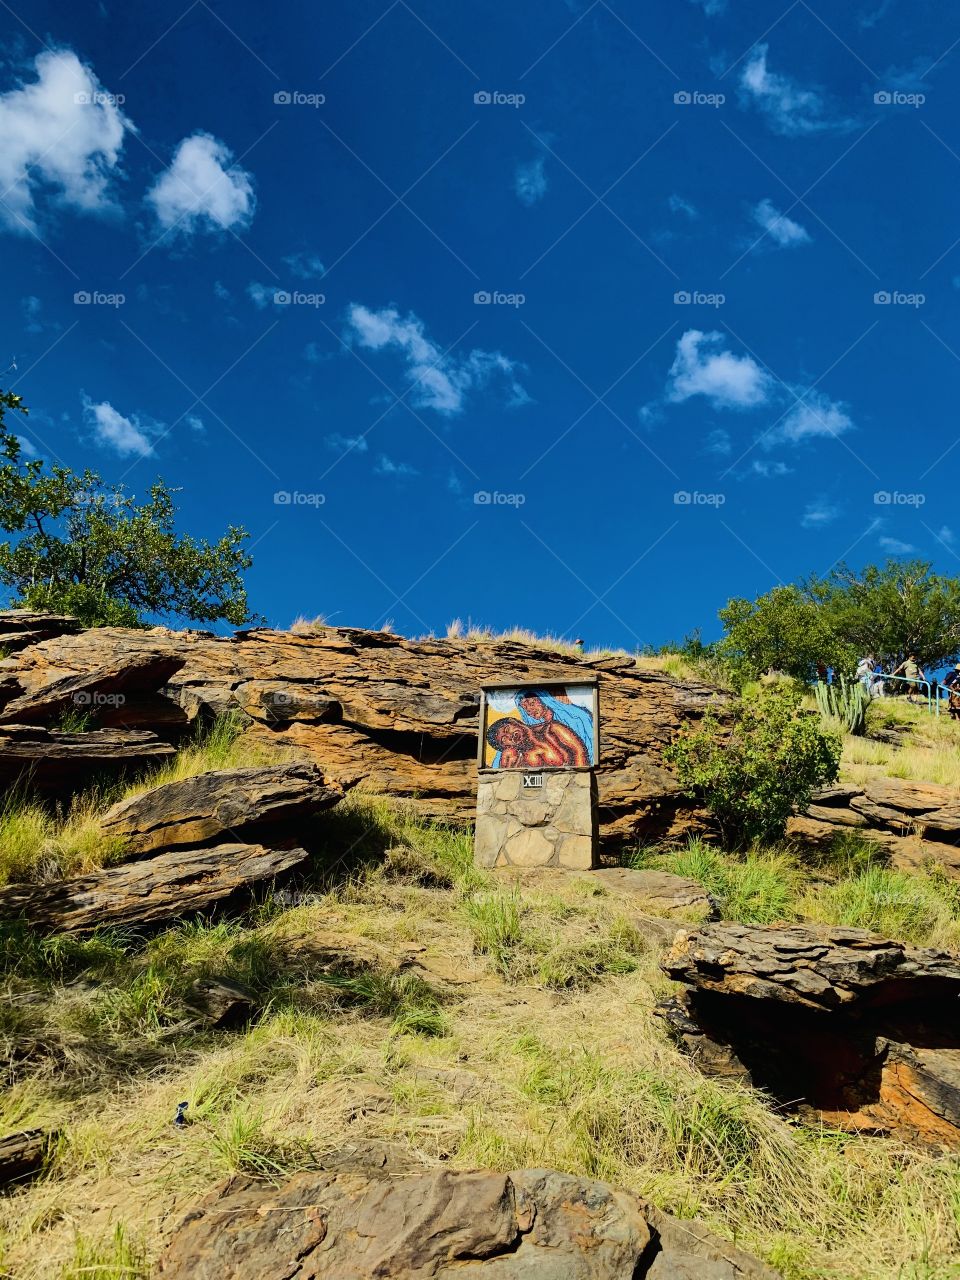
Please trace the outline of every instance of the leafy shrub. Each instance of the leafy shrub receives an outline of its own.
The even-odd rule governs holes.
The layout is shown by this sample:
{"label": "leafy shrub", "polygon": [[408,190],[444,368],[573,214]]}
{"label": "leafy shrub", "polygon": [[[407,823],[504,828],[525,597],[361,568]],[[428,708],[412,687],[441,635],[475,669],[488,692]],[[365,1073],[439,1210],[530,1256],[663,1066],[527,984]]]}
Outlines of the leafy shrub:
{"label": "leafy shrub", "polygon": [[788,818],[796,807],[806,806],[814,789],[837,778],[842,744],[838,736],[822,731],[817,716],[801,711],[799,694],[792,688],[779,686],[761,690],[754,699],[733,704],[731,724],[723,724],[709,712],[697,728],[684,731],[665,751],[665,758],[675,765],[681,784],[691,796],[701,794],[716,818],[726,845],[739,849],[755,841],[774,841],[783,838]]}

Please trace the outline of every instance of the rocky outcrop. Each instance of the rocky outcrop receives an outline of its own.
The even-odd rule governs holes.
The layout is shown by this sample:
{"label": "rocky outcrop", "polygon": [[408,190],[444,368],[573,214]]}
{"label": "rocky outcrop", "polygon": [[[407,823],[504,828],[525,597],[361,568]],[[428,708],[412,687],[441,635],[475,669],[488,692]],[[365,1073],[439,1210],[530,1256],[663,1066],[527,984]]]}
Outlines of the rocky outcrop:
{"label": "rocky outcrop", "polygon": [[548,1170],[530,1169],[508,1173],[430,1169],[375,1172],[346,1167],[329,1171],[302,1173],[276,1188],[243,1176],[232,1178],[185,1217],[160,1263],[159,1274],[169,1280],[285,1280],[295,1274],[298,1280],[453,1280],[457,1277],[497,1280],[716,1280],[778,1280],[777,1273],[735,1247],[725,1244],[696,1223],[681,1223],[626,1192],[598,1182]]}
{"label": "rocky outcrop", "polygon": [[[621,840],[666,838],[703,827],[703,815],[680,791],[661,754],[681,726],[699,719],[707,708],[722,710],[726,697],[709,686],[639,669],[630,657],[591,661],[511,642],[477,643],[461,639],[413,641],[392,634],[328,628],[313,636],[257,629],[221,639],[205,632],[103,628],[54,636],[0,661],[0,703],[8,720],[55,705],[69,681],[99,681],[99,673],[134,666],[141,674],[156,664],[154,685],[126,691],[124,704],[101,706],[98,723],[130,727],[153,727],[172,740],[197,718],[238,708],[250,719],[249,734],[305,754],[346,787],[363,781],[370,790],[408,799],[423,814],[465,820],[473,816],[476,791],[476,735],[480,685],[495,681],[563,681],[598,675],[601,712],[599,788],[602,834]],[[176,667],[163,675],[164,660]]]}
{"label": "rocky outcrop", "polygon": [[266,830],[302,823],[342,798],[342,788],[328,784],[315,764],[293,763],[284,765],[211,771],[180,781],[157,786],[117,803],[102,816],[99,826],[105,838],[117,841],[128,856],[199,845],[228,838],[245,839]]}
{"label": "rocky outcrop", "polygon": [[875,843],[885,852],[892,866],[906,870],[914,870],[926,864],[939,864],[947,874],[960,879],[960,796],[954,787],[880,776],[862,785],[839,784],[816,793],[804,813],[790,819],[787,833],[798,842],[815,847],[828,847],[839,833],[854,831]]}
{"label": "rocky outcrop", "polygon": [[635,900],[637,906],[652,911],[657,915],[688,920],[703,919],[718,919],[720,914],[718,903],[698,882],[673,874],[652,869],[633,869],[621,867],[610,867],[593,870],[590,875],[609,891]]}
{"label": "rocky outcrop", "polygon": [[17,1132],[0,1138],[0,1189],[21,1183],[42,1171],[57,1136],[41,1129],[32,1129]]}
{"label": "rocky outcrop", "polygon": [[84,732],[65,732],[38,726],[0,725],[0,784],[10,786],[20,781],[43,792],[63,794],[80,787],[92,777],[114,777],[120,774],[139,772],[163,763],[175,754],[175,748],[150,731],[100,729]]}
{"label": "rocky outcrop", "polygon": [[107,656],[102,665],[76,675],[68,675],[49,681],[30,691],[6,701],[0,713],[0,723],[43,724],[67,712],[95,717],[101,708],[122,712],[127,694],[137,694],[158,689],[182,664],[181,659],[173,654],[142,652],[129,655],[118,652]]}
{"label": "rocky outcrop", "polygon": [[44,930],[84,932],[100,927],[127,927],[157,924],[205,910],[255,885],[268,882],[304,864],[309,856],[302,848],[269,849],[259,845],[225,844],[210,848],[173,851],[80,877],[44,884],[14,884],[0,889],[0,919],[21,919]]}
{"label": "rocky outcrop", "polygon": [[772,927],[747,926],[715,922],[679,933],[661,963],[666,974],[685,985],[683,994],[662,1009],[681,1042],[708,1073],[748,1077],[788,1105],[811,1109],[837,1127],[886,1134],[930,1145],[960,1148],[960,1034],[956,1014],[960,988],[960,957],[927,949],[913,949],[857,929],[806,926]]}

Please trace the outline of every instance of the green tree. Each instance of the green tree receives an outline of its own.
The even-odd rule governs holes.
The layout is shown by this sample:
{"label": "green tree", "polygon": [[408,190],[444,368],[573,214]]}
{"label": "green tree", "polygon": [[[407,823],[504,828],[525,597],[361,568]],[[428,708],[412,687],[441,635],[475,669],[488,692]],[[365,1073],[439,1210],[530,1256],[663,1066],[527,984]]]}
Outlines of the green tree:
{"label": "green tree", "polygon": [[957,660],[960,655],[960,580],[933,573],[930,562],[888,560],[884,566],[869,565],[857,573],[842,563],[824,577],[813,576],[795,585],[778,587],[752,601],[741,598],[732,599],[718,614],[727,632],[717,648],[743,679],[754,678],[771,666],[802,679],[810,679],[818,661],[851,675],[859,657],[869,653],[888,659],[899,659],[912,652],[931,669]]}
{"label": "green tree", "polygon": [[831,629],[857,654],[869,652],[889,658],[902,658],[913,651],[923,663],[935,668],[960,658],[960,579],[934,574],[930,561],[889,559],[884,566],[869,565],[858,573],[841,563],[825,578],[810,577],[803,585],[807,597],[816,604]]}
{"label": "green tree", "polygon": [[12,591],[14,605],[73,614],[87,625],[138,625],[149,617],[175,615],[199,622],[227,621],[239,626],[251,620],[242,574],[253,562],[243,547],[249,533],[232,525],[215,544],[175,532],[175,505],[170,488],[160,479],[151,487],[149,500],[140,503],[89,469],[79,474],[65,467],[25,458],[19,438],[4,425],[5,412],[26,412],[18,395],[0,391],[0,529],[14,537],[0,544],[0,582]]}
{"label": "green tree", "polygon": [[798,585],[777,587],[753,601],[735,597],[718,613],[727,633],[717,648],[742,680],[752,679],[772,668],[804,680],[811,678],[819,661],[844,668],[854,659],[849,648],[835,632],[823,611]]}
{"label": "green tree", "polygon": [[733,703],[729,724],[708,713],[698,727],[684,731],[665,751],[665,758],[675,765],[680,783],[691,796],[701,795],[716,818],[725,844],[738,850],[753,843],[781,839],[793,809],[805,807],[815,789],[837,779],[842,744],[838,735],[823,732],[817,714],[802,711],[800,694],[793,689],[781,687],[761,691],[756,698]]}

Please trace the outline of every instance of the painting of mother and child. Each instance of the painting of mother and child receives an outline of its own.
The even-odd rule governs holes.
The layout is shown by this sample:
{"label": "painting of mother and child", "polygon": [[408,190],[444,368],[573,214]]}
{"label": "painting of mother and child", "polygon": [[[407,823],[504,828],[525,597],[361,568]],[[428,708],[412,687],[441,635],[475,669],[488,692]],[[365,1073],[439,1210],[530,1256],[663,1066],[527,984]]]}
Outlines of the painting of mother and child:
{"label": "painting of mother and child", "polygon": [[596,688],[593,684],[487,690],[484,694],[484,722],[481,761],[482,767],[498,769],[538,769],[588,767],[596,763],[595,729],[596,709]]}

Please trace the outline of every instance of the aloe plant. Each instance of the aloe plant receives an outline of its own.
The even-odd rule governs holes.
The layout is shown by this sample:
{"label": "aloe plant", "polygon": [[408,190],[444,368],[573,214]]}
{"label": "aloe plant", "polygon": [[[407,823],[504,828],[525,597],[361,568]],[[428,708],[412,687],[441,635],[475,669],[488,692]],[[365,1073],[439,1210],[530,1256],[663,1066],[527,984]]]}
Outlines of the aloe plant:
{"label": "aloe plant", "polygon": [[842,675],[837,683],[827,684],[819,680],[814,688],[818,708],[822,717],[842,722],[846,731],[855,736],[860,736],[865,732],[866,710],[870,700],[870,694],[861,682],[857,680],[848,681]]}

